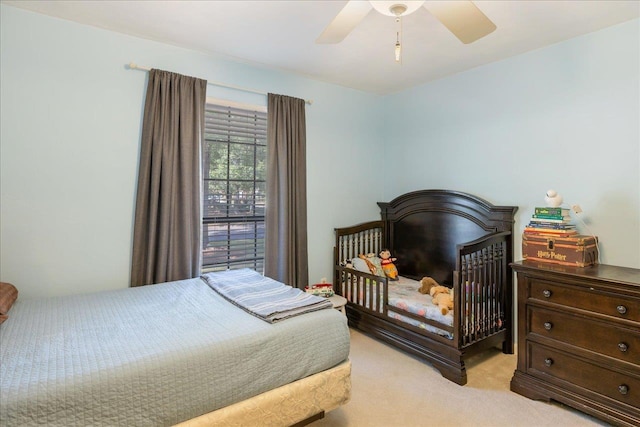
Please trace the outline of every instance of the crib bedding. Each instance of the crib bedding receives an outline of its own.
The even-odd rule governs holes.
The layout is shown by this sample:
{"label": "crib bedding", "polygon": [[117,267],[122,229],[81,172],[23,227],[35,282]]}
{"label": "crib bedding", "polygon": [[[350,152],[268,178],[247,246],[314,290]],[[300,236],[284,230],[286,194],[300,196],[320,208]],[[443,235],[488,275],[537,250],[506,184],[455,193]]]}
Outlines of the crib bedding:
{"label": "crib bedding", "polygon": [[0,327],[0,424],[4,426],[41,424],[66,426],[79,425],[172,425],[227,406],[338,365],[347,359],[349,350],[349,334],[345,318],[336,310],[324,309],[271,324],[258,319],[230,303],[198,278],[157,285],[69,297],[18,300],[11,310],[11,318]]}
{"label": "crib bedding", "polygon": [[[422,294],[417,290],[421,287],[421,282],[399,275],[399,281],[388,281],[388,308],[387,315],[392,318],[424,330],[435,333],[449,339],[453,339],[453,333],[404,315],[399,311],[394,311],[392,307],[435,321],[446,326],[453,326],[453,313],[451,309],[446,315],[442,314],[440,308],[432,303],[432,297],[427,294]],[[463,305],[465,312],[461,318],[462,322],[462,330],[466,334],[472,331],[482,332],[495,326],[501,327],[503,314],[499,309],[499,305],[495,296],[496,286],[479,287],[485,294],[474,296],[475,286],[466,282],[464,295],[470,296],[476,302],[474,307],[470,301],[466,301]],[[489,305],[493,305],[495,314],[491,317],[477,316],[478,320],[476,322],[476,313],[481,313],[483,301],[488,301]],[[364,297],[364,290],[361,285],[358,292],[358,303],[370,309],[369,299]],[[377,296],[377,282],[371,284],[373,306],[376,306]]]}
{"label": "crib bedding", "polygon": [[[421,285],[419,281],[400,276],[398,281],[389,283],[389,305],[396,307],[416,315],[431,319],[447,326],[453,326],[453,312],[449,311],[446,315],[442,314],[440,308],[432,303],[432,297],[427,294],[423,294],[418,291]],[[446,337],[452,339],[453,335],[449,332],[413,319],[396,312],[389,310],[388,314],[392,317],[415,326]]]}
{"label": "crib bedding", "polygon": [[[400,275],[398,281],[389,281],[388,288],[388,305],[428,319],[434,320],[444,325],[449,326],[453,326],[453,314],[451,310],[444,316],[437,305],[433,305],[431,296],[427,294],[421,294],[418,290],[421,286],[420,282]],[[453,335],[447,331],[406,316],[389,308],[388,315],[393,318],[430,332],[436,333],[447,338],[452,339]],[[370,308],[369,299],[364,297],[364,289],[360,287],[358,293],[358,302],[365,306],[366,308]],[[376,306],[377,296],[377,283],[371,283],[371,287],[373,295],[373,306]],[[351,298],[349,293],[347,299]]]}

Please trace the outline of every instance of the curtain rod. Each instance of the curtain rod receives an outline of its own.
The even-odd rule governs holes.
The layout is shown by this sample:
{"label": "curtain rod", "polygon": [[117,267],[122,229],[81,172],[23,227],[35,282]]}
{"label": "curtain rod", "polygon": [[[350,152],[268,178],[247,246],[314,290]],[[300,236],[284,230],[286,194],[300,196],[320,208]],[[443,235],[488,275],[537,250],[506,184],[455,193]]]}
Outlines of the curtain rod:
{"label": "curtain rod", "polygon": [[[267,96],[268,94],[264,92],[256,90],[241,87],[227,84],[219,83],[220,82],[207,81],[207,84],[243,91],[257,94]],[[131,61],[128,65],[129,69],[136,69],[146,71],[150,71],[152,68],[141,66]],[[305,103],[309,104],[309,105],[313,104],[313,100],[309,99],[309,100],[305,99]]]}

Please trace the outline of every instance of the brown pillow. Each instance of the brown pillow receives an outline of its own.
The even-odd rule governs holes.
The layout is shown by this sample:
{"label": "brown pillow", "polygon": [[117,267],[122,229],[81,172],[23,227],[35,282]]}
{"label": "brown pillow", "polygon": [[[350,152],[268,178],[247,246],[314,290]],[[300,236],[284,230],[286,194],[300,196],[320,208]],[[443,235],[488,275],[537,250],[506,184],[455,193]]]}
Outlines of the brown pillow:
{"label": "brown pillow", "polygon": [[0,315],[0,324],[2,324],[7,318],[8,320],[8,316],[6,315]]}
{"label": "brown pillow", "polygon": [[[12,284],[4,282],[0,282],[0,315],[6,315],[16,300],[18,296],[18,292],[16,288]],[[1,320],[0,319],[0,323],[5,320],[5,319]]]}

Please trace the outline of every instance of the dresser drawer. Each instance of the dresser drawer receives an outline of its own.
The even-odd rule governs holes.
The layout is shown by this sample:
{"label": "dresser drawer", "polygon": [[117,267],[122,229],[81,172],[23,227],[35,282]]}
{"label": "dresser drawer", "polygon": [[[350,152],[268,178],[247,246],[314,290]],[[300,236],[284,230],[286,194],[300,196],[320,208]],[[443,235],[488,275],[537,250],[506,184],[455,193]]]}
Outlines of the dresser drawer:
{"label": "dresser drawer", "polygon": [[624,361],[636,364],[640,363],[640,330],[635,330],[624,328],[608,323],[537,307],[528,307],[528,332],[583,348]]}
{"label": "dresser drawer", "polygon": [[555,400],[595,416],[613,425],[640,427],[640,269],[600,264],[582,268],[523,261],[510,264],[517,273],[518,285],[518,336],[517,369],[511,382],[511,390],[533,399]]}
{"label": "dresser drawer", "polygon": [[622,295],[609,294],[596,289],[567,285],[560,285],[556,283],[532,278],[530,285],[530,290],[529,299],[548,302],[590,311],[623,319],[640,322],[640,299]]}
{"label": "dresser drawer", "polygon": [[528,342],[528,371],[531,375],[551,381],[548,377],[565,381],[629,405],[634,408],[640,407],[640,378],[636,375],[632,376],[598,366],[560,351],[539,344]]}

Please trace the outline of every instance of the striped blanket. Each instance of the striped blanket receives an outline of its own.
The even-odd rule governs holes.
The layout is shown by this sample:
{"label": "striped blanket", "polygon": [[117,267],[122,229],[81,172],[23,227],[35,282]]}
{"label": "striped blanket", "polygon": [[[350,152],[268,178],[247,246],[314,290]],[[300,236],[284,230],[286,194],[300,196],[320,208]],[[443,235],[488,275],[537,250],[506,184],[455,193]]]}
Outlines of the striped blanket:
{"label": "striped blanket", "polygon": [[211,288],[229,301],[253,315],[267,322],[272,323],[309,312],[332,307],[332,303],[328,299],[312,295],[264,276],[250,269],[240,269],[205,274],[201,277]]}

